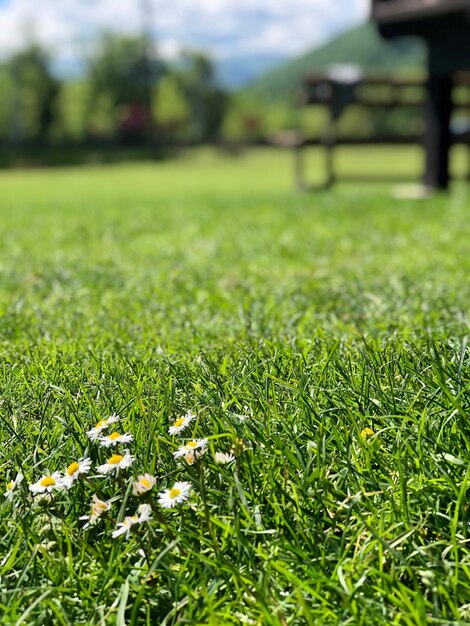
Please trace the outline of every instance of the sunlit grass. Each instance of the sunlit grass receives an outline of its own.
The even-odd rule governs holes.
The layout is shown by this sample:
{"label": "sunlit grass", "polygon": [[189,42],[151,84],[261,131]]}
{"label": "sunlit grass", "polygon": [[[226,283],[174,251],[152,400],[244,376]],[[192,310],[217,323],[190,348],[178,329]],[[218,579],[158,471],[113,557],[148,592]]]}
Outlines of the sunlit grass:
{"label": "sunlit grass", "polygon": [[[470,618],[470,561],[467,496],[470,452],[468,318],[469,234],[468,187],[457,183],[452,196],[419,201],[392,201],[389,186],[344,184],[329,193],[302,195],[293,193],[289,154],[263,151],[238,159],[208,152],[158,164],[0,174],[0,305],[2,418],[0,476],[5,488],[20,472],[25,476],[0,507],[0,604],[4,624],[385,624],[466,623]],[[57,489],[43,500],[28,489],[49,471],[65,472],[72,463],[90,457],[93,466],[67,489]],[[115,413],[123,419],[101,434],[130,434],[133,440],[107,449],[86,434],[97,422]],[[135,460],[117,475],[99,473],[98,468],[127,449]],[[191,460],[173,454],[191,438],[208,440],[205,453]],[[190,484],[189,498],[168,509],[162,495],[179,482]],[[90,528],[85,526],[94,494],[110,506]],[[137,496],[131,483],[147,473],[157,479],[153,487]],[[190,409],[197,415],[181,433],[170,434],[168,428]],[[416,157],[404,152],[401,157],[386,156],[387,167],[400,167]],[[145,502],[151,511],[151,521],[128,521]],[[216,463],[216,452],[235,456],[228,464]],[[373,156],[365,157],[363,168],[373,165]],[[358,168],[352,157],[345,165]]]}

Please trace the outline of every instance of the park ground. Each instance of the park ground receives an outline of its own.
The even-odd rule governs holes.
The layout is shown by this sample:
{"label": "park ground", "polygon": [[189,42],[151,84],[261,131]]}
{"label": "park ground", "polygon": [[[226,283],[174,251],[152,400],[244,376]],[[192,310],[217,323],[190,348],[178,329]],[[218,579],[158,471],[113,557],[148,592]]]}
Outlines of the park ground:
{"label": "park ground", "polygon": [[[0,505],[0,619],[2,624],[145,624],[276,625],[329,624],[464,624],[470,622],[470,395],[469,359],[470,188],[464,181],[454,183],[451,196],[437,195],[426,200],[393,200],[390,184],[342,182],[331,191],[300,194],[293,191],[291,154],[263,149],[235,157],[207,150],[183,154],[169,162],[0,173],[0,386],[1,390],[0,479],[8,496]],[[384,149],[340,153],[340,172],[417,175],[420,165],[417,151]],[[96,468],[112,454],[86,435],[97,422],[118,413],[117,430],[134,438],[125,445],[136,461],[117,475],[100,475]],[[61,471],[86,456],[94,465],[68,489],[35,496],[28,487],[48,472]],[[190,483],[190,498],[167,510],[159,502],[159,495],[179,481]],[[190,437],[207,440],[206,453],[191,464],[172,455]],[[144,501],[153,516],[113,539],[112,531]],[[112,507],[89,528],[82,520],[95,493]],[[146,471],[156,477],[155,487],[141,496],[133,495],[131,480]],[[191,409],[197,416],[182,433],[170,436],[168,426]],[[321,181],[321,155],[312,150],[307,161],[312,182]],[[216,452],[234,453],[234,460],[226,465],[215,462]],[[456,155],[455,170],[464,174],[466,154]],[[7,489],[20,471],[24,479]]]}

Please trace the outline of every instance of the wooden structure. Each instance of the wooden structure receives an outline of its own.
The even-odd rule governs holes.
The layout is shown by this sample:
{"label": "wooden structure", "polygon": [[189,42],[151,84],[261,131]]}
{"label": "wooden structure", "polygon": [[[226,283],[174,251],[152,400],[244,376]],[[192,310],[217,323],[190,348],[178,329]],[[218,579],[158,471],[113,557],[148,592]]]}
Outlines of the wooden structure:
{"label": "wooden structure", "polygon": [[[326,107],[329,113],[329,121],[324,136],[318,139],[306,139],[297,133],[287,133],[277,142],[295,149],[295,174],[296,184],[299,189],[305,188],[303,168],[303,148],[310,145],[324,145],[326,152],[326,188],[335,182],[334,157],[334,148],[339,145],[361,146],[366,145],[429,145],[421,134],[377,134],[367,137],[360,136],[338,137],[336,127],[341,114],[351,105],[358,105],[370,109],[388,109],[405,108],[422,110],[426,103],[427,81],[415,79],[394,79],[387,76],[370,76],[362,78],[352,66],[344,66],[335,69],[327,74],[306,76],[304,80],[302,105],[318,105]],[[458,73],[453,76],[453,86],[458,87],[467,87],[466,98],[461,97],[455,108],[470,111],[470,74]],[[449,132],[449,145],[458,143],[470,146],[470,132],[453,135]]]}
{"label": "wooden structure", "polygon": [[435,189],[446,189],[449,181],[449,153],[451,144],[450,121],[453,108],[452,93],[453,73],[459,70],[470,69],[470,0],[372,0],[372,18],[376,23],[382,36],[388,38],[406,35],[418,36],[426,41],[429,51],[429,76],[427,84],[427,97],[425,105],[426,131],[425,135],[426,165],[424,183],[429,187]]}

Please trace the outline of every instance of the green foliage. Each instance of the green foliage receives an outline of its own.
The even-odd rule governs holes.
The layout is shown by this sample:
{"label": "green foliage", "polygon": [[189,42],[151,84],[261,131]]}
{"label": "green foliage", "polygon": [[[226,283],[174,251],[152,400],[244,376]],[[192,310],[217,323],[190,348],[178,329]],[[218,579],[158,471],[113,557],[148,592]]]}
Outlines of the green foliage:
{"label": "green foliage", "polygon": [[181,139],[187,137],[190,114],[190,108],[185,95],[179,76],[172,73],[167,73],[162,79],[154,93],[153,112],[159,126],[166,135],[170,138]]}
{"label": "green foliage", "polygon": [[[110,127],[110,135],[119,137],[124,140],[141,141],[148,137],[152,124],[151,116],[152,100],[152,93],[163,68],[160,62],[153,57],[147,37],[121,37],[110,34],[104,34],[99,42],[94,54],[89,61],[88,78],[90,85],[90,95],[89,108],[91,115],[101,121],[92,120],[92,126],[102,132],[106,125]],[[104,115],[99,109],[107,103],[112,109]]]}
{"label": "green foliage", "polygon": [[222,128],[222,133],[224,138],[229,141],[242,142],[256,142],[264,139],[266,135],[266,130],[264,124],[264,116],[270,108],[266,107],[260,108],[260,103],[255,100],[248,98],[243,94],[236,94],[231,97],[230,105],[226,114]]}
{"label": "green foliage", "polygon": [[0,66],[0,137],[7,138],[11,138],[11,134],[12,130],[11,125],[12,110],[14,105],[13,98],[12,77],[8,67],[5,64]]}
{"label": "green foliage", "polygon": [[96,139],[109,139],[116,135],[118,124],[118,112],[110,94],[106,92],[103,92],[94,96],[88,103],[88,111],[86,123],[86,135]]}
{"label": "green foliage", "polygon": [[[0,177],[1,247],[0,311],[2,413],[0,479],[5,485],[21,469],[26,476],[13,501],[0,504],[0,602],[4,624],[260,624],[463,624],[469,622],[469,405],[468,292],[469,188],[456,183],[453,196],[396,203],[383,185],[342,185],[327,193],[300,196],[291,190],[290,153],[258,151],[241,160],[203,151],[166,164],[9,173]],[[121,482],[95,475],[46,500],[33,499],[28,487],[47,469],[63,471],[73,459],[89,454],[97,466],[106,456],[84,433],[98,420],[114,412],[123,415],[122,429],[134,435],[135,464]],[[155,474],[159,493],[181,478],[194,487],[190,503],[169,511],[156,507],[153,522],[135,528],[128,539],[110,537],[118,520],[138,506],[127,481],[145,470]],[[188,432],[209,438],[209,450],[194,467],[172,458],[181,438],[168,435],[168,424],[190,407],[200,415]],[[373,167],[406,171],[420,164],[416,152],[383,150],[365,154],[343,152],[343,165],[364,172]],[[94,527],[84,531],[82,520],[96,487],[105,498],[117,497],[110,512]],[[213,453],[234,447],[237,457],[233,465],[216,465]],[[312,170],[318,169],[317,153],[312,150]]]}
{"label": "green foliage", "polygon": [[[84,140],[86,137],[88,124],[93,122],[90,118],[89,108],[90,96],[90,85],[88,81],[84,80],[77,80],[64,83],[61,90],[59,106],[59,116],[63,139],[72,139],[76,141]],[[112,112],[108,111],[108,114],[112,117]]]}
{"label": "green foliage", "polygon": [[96,50],[89,63],[89,76],[92,98],[100,94],[106,93],[115,107],[125,103],[134,102],[147,104],[149,99],[149,86],[154,83],[158,74],[158,67],[156,63],[150,60],[147,55],[147,40],[142,37],[120,37],[105,33],[100,40]]}
{"label": "green foliage", "polygon": [[299,109],[292,107],[287,103],[279,103],[267,108],[264,118],[264,125],[268,133],[279,130],[286,130],[299,127],[300,119],[300,114]]}
{"label": "green foliage", "polygon": [[45,51],[37,45],[31,45],[11,58],[8,65],[11,77],[11,97],[13,102],[12,121],[12,131],[14,140],[48,140],[57,116],[56,110],[60,87],[59,83],[52,75],[49,68],[49,58]]}
{"label": "green foliage", "polygon": [[204,93],[202,98],[203,114],[202,122],[203,130],[203,139],[210,141],[220,139],[220,133],[229,103],[229,96],[227,92],[214,86],[213,88],[208,90]]}
{"label": "green foliage", "polygon": [[52,142],[85,142],[89,140],[120,140],[127,142],[213,141],[219,138],[229,102],[229,95],[219,88],[215,79],[212,61],[204,54],[186,51],[175,65],[168,65],[159,60],[145,37],[123,37],[105,33],[97,42],[87,64],[87,73],[82,79],[60,83],[50,73],[48,54],[38,46],[33,46],[11,58],[0,70],[0,139],[21,143],[40,140],[43,147]]}
{"label": "green foliage", "polygon": [[184,51],[179,61],[171,70],[185,96],[189,112],[189,120],[190,124],[189,135],[194,141],[210,141],[218,138],[222,127],[228,104],[228,94],[217,86],[213,65],[210,59],[200,52]]}

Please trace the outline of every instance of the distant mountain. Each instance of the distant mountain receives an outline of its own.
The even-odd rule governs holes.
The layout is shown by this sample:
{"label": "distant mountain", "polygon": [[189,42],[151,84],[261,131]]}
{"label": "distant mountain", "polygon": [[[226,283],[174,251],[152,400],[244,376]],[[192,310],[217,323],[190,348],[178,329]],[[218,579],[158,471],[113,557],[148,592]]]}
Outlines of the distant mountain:
{"label": "distant mountain", "polygon": [[407,38],[385,41],[379,36],[372,24],[367,23],[344,33],[325,44],[301,56],[279,66],[253,82],[244,92],[246,95],[265,100],[280,100],[292,97],[299,88],[302,77],[309,73],[324,72],[333,64],[350,63],[358,64],[365,73],[393,72],[401,74],[426,70],[426,49],[424,43],[417,39]]}
{"label": "distant mountain", "polygon": [[216,73],[219,83],[224,87],[230,89],[239,89],[245,87],[275,67],[286,61],[286,57],[282,55],[255,55],[253,56],[242,56],[216,62]]}

